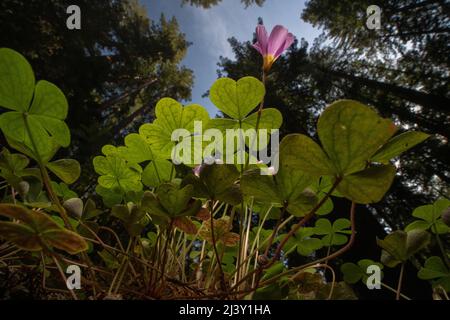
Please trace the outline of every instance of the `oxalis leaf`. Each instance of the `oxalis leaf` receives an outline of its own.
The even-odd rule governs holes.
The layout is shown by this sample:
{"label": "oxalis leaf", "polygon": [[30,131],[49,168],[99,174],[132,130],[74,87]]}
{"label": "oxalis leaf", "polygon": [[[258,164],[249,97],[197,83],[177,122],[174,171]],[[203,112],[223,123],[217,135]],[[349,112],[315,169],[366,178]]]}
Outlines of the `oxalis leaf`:
{"label": "oxalis leaf", "polygon": [[379,148],[384,145],[395,132],[396,128],[390,120],[381,118],[374,110],[358,102],[351,100],[339,100],[327,107],[318,120],[317,128],[319,137],[322,144],[323,148],[333,164],[336,175],[341,176],[362,170],[370,159]]}
{"label": "oxalis leaf", "polygon": [[[258,112],[255,112],[241,120],[225,118],[221,118],[211,119],[209,122],[208,129],[218,129],[223,133],[223,137],[216,137],[219,139],[214,143],[220,143],[224,146],[228,146],[224,151],[228,154],[233,154],[245,147],[240,143],[244,141],[245,145],[249,146],[252,153],[267,147],[271,136],[271,130],[279,129],[281,127],[283,119],[281,113],[277,109],[271,108],[266,108],[262,110],[257,131],[256,132],[256,127],[258,116]],[[238,129],[242,129],[242,135],[236,135],[240,138],[235,138],[235,143],[233,143],[234,148],[228,147],[232,144],[227,144],[227,130],[236,130]],[[259,136],[263,134],[262,130],[266,131],[267,140],[261,140]]]}
{"label": "oxalis leaf", "polygon": [[311,139],[303,135],[294,134],[284,138],[280,147],[281,153],[285,149],[285,162],[295,168],[317,177],[330,176],[341,180],[336,190],[349,199],[357,203],[367,204],[380,201],[389,188],[395,175],[395,168],[389,165],[385,166],[371,166],[367,167],[372,157],[387,141],[397,130],[391,121],[380,117],[374,110],[355,101],[349,100],[340,100],[328,106],[319,119],[318,124],[318,133],[323,149]]}
{"label": "oxalis leaf", "polygon": [[321,239],[323,245],[326,246],[342,245],[346,243],[348,239],[347,234],[351,234],[351,231],[347,229],[351,227],[351,223],[348,219],[342,218],[338,219],[332,223],[327,219],[323,218],[318,220],[317,219],[314,229],[314,233],[317,235],[321,235],[325,236]]}
{"label": "oxalis leaf", "polygon": [[202,205],[201,201],[192,199],[194,186],[188,185],[181,187],[173,183],[162,183],[157,189],[155,194],[148,191],[144,193],[141,205],[143,209],[147,210],[150,214],[158,217],[173,218],[196,215],[200,210]]}
{"label": "oxalis leaf", "polygon": [[93,161],[95,171],[101,175],[98,179],[99,185],[107,189],[111,189],[117,193],[125,193],[129,191],[138,191],[142,190],[141,177],[140,166],[129,164],[124,160],[118,157],[112,156],[96,156]]}
{"label": "oxalis leaf", "polygon": [[209,118],[209,114],[202,106],[193,104],[184,107],[178,102],[170,98],[163,98],[156,104],[156,120],[151,124],[145,124],[140,127],[139,133],[150,146],[153,153],[160,158],[169,159],[175,146],[178,142],[172,140],[172,135],[175,130],[180,129],[184,129],[183,133],[180,130],[180,139],[191,139],[193,135],[201,133],[194,129],[198,129],[194,126],[196,120],[200,122],[199,131],[204,129],[208,124]]}
{"label": "oxalis leaf", "polygon": [[53,84],[44,80],[37,82],[36,87],[32,69],[26,59],[18,53],[10,49],[2,48],[0,52],[0,106],[13,110],[0,115],[0,127],[5,135],[11,139],[23,144],[40,156],[50,153],[54,147],[53,142],[66,148],[70,143],[70,132],[64,121],[67,115],[68,107],[67,101],[61,90]]}
{"label": "oxalis leaf", "polygon": [[450,271],[445,265],[441,258],[437,256],[432,256],[426,260],[424,267],[419,270],[418,275],[419,278],[425,280],[432,280],[433,287],[437,286],[439,285],[443,287],[445,291],[450,292]]}
{"label": "oxalis leaf", "polygon": [[60,226],[43,212],[35,211],[16,205],[4,204],[0,204],[0,215],[19,221],[20,222],[10,222],[0,221],[0,237],[12,242],[22,249],[30,251],[39,251],[44,249],[55,248],[63,250],[71,254],[76,254],[88,249],[88,245],[81,236]]}
{"label": "oxalis leaf", "polygon": [[389,189],[395,176],[395,167],[391,165],[386,165],[382,166],[376,166],[345,176],[337,187],[338,191],[347,198],[357,203],[366,204],[371,203],[375,203],[381,200],[382,198]]}
{"label": "oxalis leaf", "polygon": [[[227,215],[219,219],[214,219],[213,226],[214,224],[214,238],[217,243],[221,243],[226,246],[231,247],[237,244],[239,240],[240,236],[238,234],[231,232],[232,224],[231,226],[230,219]],[[199,232],[199,236],[204,240],[212,244],[211,221],[204,221],[202,227]]]}
{"label": "oxalis leaf", "polygon": [[413,131],[409,131],[398,135],[392,138],[376,152],[371,159],[372,162],[388,163],[390,159],[398,156],[411,148],[427,139],[431,135],[421,132]]}
{"label": "oxalis leaf", "polygon": [[291,150],[283,147],[283,141],[280,150],[280,164],[279,171],[274,175],[261,175],[260,170],[256,169],[246,171],[241,178],[241,189],[244,195],[250,197],[254,197],[255,201],[264,204],[272,204],[278,207],[286,206],[288,212],[296,216],[303,216],[311,210],[317,202],[317,197],[312,190],[306,188],[314,182],[314,177],[301,170],[299,170],[289,161],[291,154]]}
{"label": "oxalis leaf", "polygon": [[354,284],[361,280],[365,284],[370,274],[366,273],[369,266],[375,265],[382,269],[384,268],[382,264],[369,259],[361,259],[357,264],[349,262],[345,263],[341,265],[340,269],[344,276],[344,281],[350,284]]}
{"label": "oxalis leaf", "polygon": [[22,178],[29,177],[34,177],[41,180],[40,170],[36,168],[27,168],[29,163],[29,159],[25,156],[21,154],[11,154],[8,149],[4,148],[0,154],[0,177],[2,177],[12,186],[20,191],[20,182],[25,182]]}
{"label": "oxalis leaf", "polygon": [[191,184],[194,188],[193,196],[200,198],[215,200],[219,200],[234,205],[239,204],[242,200],[242,195],[239,189],[239,185],[235,183],[239,177],[239,173],[234,165],[222,164],[214,164],[210,165],[205,165],[200,172],[199,177],[191,174],[191,175],[186,176],[182,183],[182,186]]}
{"label": "oxalis leaf", "polygon": [[446,199],[438,199],[435,203],[431,205],[427,205],[418,207],[413,211],[412,216],[419,219],[409,224],[405,229],[406,232],[417,229],[422,230],[429,230],[434,233],[440,234],[444,234],[450,232],[450,227],[446,225],[442,219],[442,212],[450,206],[450,200]]}
{"label": "oxalis leaf", "polygon": [[131,203],[125,205],[117,205],[112,208],[112,215],[118,218],[123,222],[126,229],[130,236],[136,236],[140,235],[142,231],[149,222],[149,220],[146,215],[143,209]]}
{"label": "oxalis leaf", "polygon": [[229,78],[220,78],[213,84],[210,90],[210,99],[217,108],[232,118],[238,120],[242,120],[254,109],[255,109],[262,100],[265,94],[265,89],[263,83],[254,77],[243,77],[237,81],[237,82]]}
{"label": "oxalis leaf", "polygon": [[80,176],[81,170],[80,164],[76,160],[72,159],[60,159],[46,164],[47,168],[51,171],[65,183],[70,184],[74,183]]}
{"label": "oxalis leaf", "polygon": [[[294,236],[289,239],[284,248],[286,255],[293,250],[297,249],[298,254],[305,256],[309,256],[315,251],[323,247],[322,241],[320,239],[312,237],[315,233],[314,228],[310,227],[304,227],[299,230]],[[280,241],[286,237],[286,234],[282,234],[277,237],[277,240]]]}
{"label": "oxalis leaf", "polygon": [[384,240],[377,239],[377,243],[383,250],[381,258],[381,262],[385,265],[392,268],[400,263],[404,263],[416,253],[426,247],[430,240],[430,234],[422,230],[413,230],[406,232],[399,230],[386,236]]}
{"label": "oxalis leaf", "polygon": [[143,137],[138,134],[133,133],[125,136],[125,146],[120,146],[115,150],[109,146],[105,151],[108,153],[115,154],[131,163],[140,163],[149,161],[142,174],[142,181],[146,186],[153,187],[159,186],[162,182],[169,182],[172,171],[172,164],[166,160],[157,155]]}
{"label": "oxalis leaf", "polygon": [[284,155],[284,164],[305,172],[311,175],[319,177],[325,175],[334,175],[333,165],[328,157],[317,143],[307,136],[300,134],[291,134],[284,137],[280,145],[280,153]]}

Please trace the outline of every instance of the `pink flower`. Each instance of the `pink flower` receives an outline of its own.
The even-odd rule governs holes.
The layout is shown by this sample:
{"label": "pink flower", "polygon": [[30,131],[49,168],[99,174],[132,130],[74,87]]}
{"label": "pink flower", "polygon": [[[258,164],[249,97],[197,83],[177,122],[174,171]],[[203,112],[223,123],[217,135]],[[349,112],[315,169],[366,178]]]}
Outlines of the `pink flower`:
{"label": "pink flower", "polygon": [[294,36],[284,27],[280,25],[275,26],[272,31],[269,37],[265,28],[264,25],[258,25],[256,29],[257,41],[253,46],[263,57],[264,60],[263,67],[265,71],[269,71],[272,65],[283,52],[291,46],[294,41]]}

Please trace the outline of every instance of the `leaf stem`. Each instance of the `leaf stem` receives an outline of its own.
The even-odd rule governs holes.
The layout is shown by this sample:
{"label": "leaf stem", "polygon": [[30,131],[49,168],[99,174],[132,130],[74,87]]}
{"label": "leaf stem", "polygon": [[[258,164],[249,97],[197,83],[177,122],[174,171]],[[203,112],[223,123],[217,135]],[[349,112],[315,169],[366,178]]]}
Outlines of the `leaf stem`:
{"label": "leaf stem", "polygon": [[398,282],[396,293],[396,300],[400,300],[401,286],[402,288],[403,276],[405,263],[404,261],[401,265],[399,277]]}
{"label": "leaf stem", "polygon": [[217,262],[220,274],[220,279],[222,290],[226,291],[226,287],[224,273],[219,253],[218,252],[216,242],[214,228],[214,218],[211,199],[208,203],[208,205],[209,209],[211,218],[210,217],[211,225],[211,235],[212,243]]}

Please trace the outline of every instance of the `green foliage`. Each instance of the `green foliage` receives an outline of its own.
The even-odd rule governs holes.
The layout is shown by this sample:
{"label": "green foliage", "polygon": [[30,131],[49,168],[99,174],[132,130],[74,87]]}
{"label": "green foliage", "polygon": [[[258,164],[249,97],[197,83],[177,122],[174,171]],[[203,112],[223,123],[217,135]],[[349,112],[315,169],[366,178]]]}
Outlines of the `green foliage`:
{"label": "green foliage", "polygon": [[446,225],[442,219],[442,214],[444,210],[450,207],[450,200],[446,199],[441,199],[430,205],[420,206],[413,211],[412,216],[419,219],[413,222],[406,226],[405,231],[418,230],[429,230],[433,233],[440,234],[450,233],[450,227]]}
{"label": "green foliage", "polygon": [[123,222],[126,229],[130,236],[139,236],[142,232],[145,227],[149,222],[149,220],[146,215],[146,212],[142,208],[130,203],[126,205],[117,205],[112,208],[111,213],[113,216],[119,219]]}
{"label": "green foliage", "polygon": [[377,239],[377,243],[383,250],[381,260],[383,264],[391,268],[405,262],[418,252],[426,247],[430,240],[430,235],[426,231],[420,230],[413,230],[406,232],[399,230],[386,236],[384,240]]}
{"label": "green foliage", "polygon": [[243,120],[262,100],[265,94],[265,89],[263,83],[257,79],[252,77],[245,77],[238,80],[237,82],[229,78],[221,78],[214,83],[210,90],[210,99],[217,107],[220,110],[230,117],[237,120]]}
{"label": "green foliage", "polygon": [[351,226],[351,222],[347,219],[343,218],[338,219],[333,222],[333,224],[327,219],[322,218],[316,221],[314,229],[314,233],[317,235],[323,235],[322,239],[323,246],[329,246],[342,245],[346,243],[348,239],[347,234],[351,234],[351,231],[347,229]]}
{"label": "green foliage", "polygon": [[32,211],[16,205],[0,204],[0,215],[6,217],[17,220],[20,223],[14,222],[10,222],[0,221],[0,233],[1,237],[12,242],[20,248],[24,250],[32,251],[49,250],[55,248],[66,251],[71,254],[75,254],[87,250],[88,246],[84,239],[77,234],[60,226],[44,213],[36,211]]}
{"label": "green foliage", "polygon": [[[322,248],[323,246],[322,240],[317,238],[311,237],[316,234],[315,229],[311,227],[304,227],[299,230],[293,237],[289,239],[285,247],[286,253],[290,253],[292,250],[296,249],[299,255],[308,256],[314,252]],[[287,235],[283,234],[278,237],[279,241]]]}
{"label": "green foliage", "polygon": [[[214,237],[216,242],[221,243],[226,246],[231,247],[235,246],[239,240],[240,237],[238,233],[231,232],[232,226],[229,217],[226,216],[219,219],[214,219],[213,226],[214,224]],[[210,243],[213,243],[211,225],[211,221],[204,221],[203,226],[199,233],[200,238]]]}
{"label": "green foliage", "polygon": [[378,266],[380,269],[384,269],[382,264],[369,259],[361,259],[357,264],[349,262],[345,263],[341,265],[340,269],[344,277],[344,281],[350,284],[354,284],[361,280],[365,284],[369,275],[367,272],[368,267],[374,265]]}
{"label": "green foliage", "polygon": [[169,160],[176,142],[172,141],[172,133],[178,129],[186,129],[186,134],[180,136],[184,139],[190,139],[191,134],[196,134],[195,130],[194,121],[200,121],[200,128],[207,126],[209,120],[209,116],[206,110],[201,105],[191,105],[184,107],[176,101],[170,98],[163,98],[156,104],[156,120],[151,124],[145,124],[140,127],[139,132],[146,142],[150,144],[153,151],[159,156]]}
{"label": "green foliage", "polygon": [[8,182],[12,186],[17,189],[20,189],[20,183],[27,177],[35,177],[40,180],[41,178],[39,170],[35,168],[27,168],[29,164],[29,159],[25,156],[19,153],[11,154],[5,147],[0,154],[0,176]]}
{"label": "green foliage", "polygon": [[425,263],[424,267],[419,270],[418,275],[419,278],[425,280],[431,280],[434,287],[435,286],[442,286],[446,292],[450,292],[450,271],[445,265],[441,258],[436,256],[432,256],[427,259]]}
{"label": "green foliage", "polygon": [[125,160],[112,156],[96,156],[93,161],[96,172],[101,175],[98,180],[99,184],[104,187],[110,189],[114,189],[122,191],[124,193],[130,191],[139,191],[143,188],[140,182],[140,171],[137,166],[128,164]]}
{"label": "green foliage", "polygon": [[242,197],[239,187],[235,182],[239,177],[239,173],[234,165],[218,164],[204,166],[200,172],[199,177],[192,175],[188,175],[183,181],[183,185],[190,184],[194,185],[194,193],[195,197],[213,200],[219,200],[234,205],[241,203]]}
{"label": "green foliage", "polygon": [[201,207],[201,201],[192,199],[194,189],[192,185],[187,185],[183,187],[172,183],[164,183],[158,187],[155,193],[147,191],[144,194],[141,204],[143,208],[147,210],[150,214],[163,219],[187,216],[192,216],[198,213]]}
{"label": "green foliage", "polygon": [[314,176],[331,176],[338,181],[337,190],[347,198],[357,203],[367,204],[380,201],[389,188],[395,175],[395,169],[392,165],[370,166],[371,159],[375,156],[378,162],[386,162],[388,156],[393,157],[408,149],[428,136],[424,134],[404,135],[388,140],[397,130],[391,121],[380,117],[374,110],[355,101],[347,100],[340,100],[328,106],[319,118],[317,130],[323,149],[311,139],[306,136],[295,134],[285,137],[282,143],[281,152],[287,149],[285,163]]}
{"label": "green foliage", "polygon": [[61,159],[51,162],[47,163],[47,168],[51,171],[66,184],[71,184],[76,181],[79,177],[81,172],[81,168],[79,163],[75,160],[71,159]]}
{"label": "green foliage", "polygon": [[68,105],[65,97],[61,90],[52,83],[42,80],[35,85],[34,75],[30,65],[23,56],[10,49],[2,48],[0,52],[0,68],[2,72],[0,76],[1,97],[0,106],[4,107],[13,111],[3,113],[0,117],[0,127],[6,136],[32,150],[35,158],[40,160],[42,156],[52,152],[55,143],[66,148],[70,143],[70,132],[64,121],[67,115]]}
{"label": "green foliage", "polygon": [[324,150],[333,164],[335,174],[339,176],[343,176],[363,170],[366,166],[367,162],[376,151],[387,142],[388,139],[395,133],[396,129],[393,123],[389,120],[381,118],[374,110],[356,101],[342,100],[334,103],[327,107],[320,117],[317,126],[318,134]]}
{"label": "green foliage", "polygon": [[422,132],[410,131],[398,135],[390,139],[384,146],[379,149],[371,159],[372,162],[388,163],[390,159],[398,156],[404,152],[427,139],[429,135]]}
{"label": "green foliage", "polygon": [[[334,211],[332,197],[344,197],[355,203],[368,204],[380,201],[389,189],[397,170],[389,161],[429,137],[421,132],[407,132],[393,138],[396,128],[391,121],[380,117],[372,108],[352,100],[340,100],[328,106],[318,119],[317,132],[321,145],[303,134],[287,135],[272,156],[279,156],[279,166],[273,161],[269,171],[268,164],[207,163],[203,156],[221,156],[206,148],[203,138],[208,138],[207,129],[216,129],[223,133],[230,129],[279,129],[283,122],[280,110],[261,107],[267,91],[262,82],[250,76],[237,81],[227,78],[218,79],[210,89],[210,99],[228,118],[210,119],[207,110],[196,104],[184,106],[172,98],[163,98],[156,104],[154,122],[141,125],[138,133],[129,133],[120,146],[104,145],[102,154],[93,159],[94,170],[99,175],[95,189],[107,210],[97,207],[93,200],[81,200],[89,195],[90,186],[78,195],[67,186],[79,180],[81,165],[73,159],[52,160],[59,148],[70,145],[70,131],[65,123],[68,107],[65,96],[54,84],[41,80],[36,85],[31,67],[21,55],[9,49],[0,49],[0,106],[9,110],[0,114],[0,126],[9,145],[21,153],[11,153],[4,148],[0,155],[0,176],[6,181],[3,201],[16,204],[0,204],[0,215],[8,220],[0,222],[1,237],[26,251],[43,251],[44,255],[60,259],[52,249],[59,249],[71,254],[85,253],[79,256],[84,264],[91,265],[101,259],[102,284],[108,278],[111,293],[138,281],[128,275],[144,274],[148,289],[143,294],[157,297],[167,291],[166,281],[174,285],[179,281],[186,284],[195,279],[197,288],[188,292],[221,290],[224,297],[252,282],[260,284],[252,293],[252,299],[309,299],[354,299],[353,291],[343,282],[330,283],[320,274],[290,277],[290,260],[284,258],[294,251],[307,258],[311,273],[322,266],[331,269],[331,265],[309,264],[310,260],[327,261],[328,257],[319,257],[325,248],[346,244],[354,222],[343,218],[331,220],[320,217],[311,228],[309,220]],[[450,204],[447,200],[439,200],[435,204],[417,208],[412,215],[420,219],[401,231],[393,232],[377,243],[383,248],[382,262],[389,267],[405,262],[429,244],[428,228],[438,235],[449,232],[440,215]],[[438,257],[431,257],[419,273],[420,277],[447,288],[448,269]],[[360,260],[358,264],[346,263],[340,267],[348,284],[367,279],[365,270],[369,264],[381,265],[370,260]],[[183,165],[176,156],[180,152],[193,151],[194,158]],[[252,153],[253,141],[246,141],[245,160],[260,160]],[[266,222],[272,219],[279,219],[275,228]],[[38,168],[30,167],[30,158],[36,160]],[[227,151],[237,158],[237,148]],[[296,232],[281,233],[290,227]],[[95,286],[95,275],[88,274]],[[268,146],[258,144],[258,151]]]}

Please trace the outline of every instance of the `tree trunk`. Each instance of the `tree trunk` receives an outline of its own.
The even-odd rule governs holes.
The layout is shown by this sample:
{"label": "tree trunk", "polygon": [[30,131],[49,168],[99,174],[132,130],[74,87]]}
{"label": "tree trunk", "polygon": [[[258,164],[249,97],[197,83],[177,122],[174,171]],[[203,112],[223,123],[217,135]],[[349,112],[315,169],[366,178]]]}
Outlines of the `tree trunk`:
{"label": "tree trunk", "polygon": [[422,106],[426,108],[445,113],[448,113],[450,109],[450,99],[443,96],[427,93],[404,87],[379,81],[357,76],[341,71],[324,68],[325,67],[315,66],[321,71],[327,75],[330,75],[337,78],[341,78],[349,80],[355,83],[359,83],[367,87],[385,92],[408,101]]}

